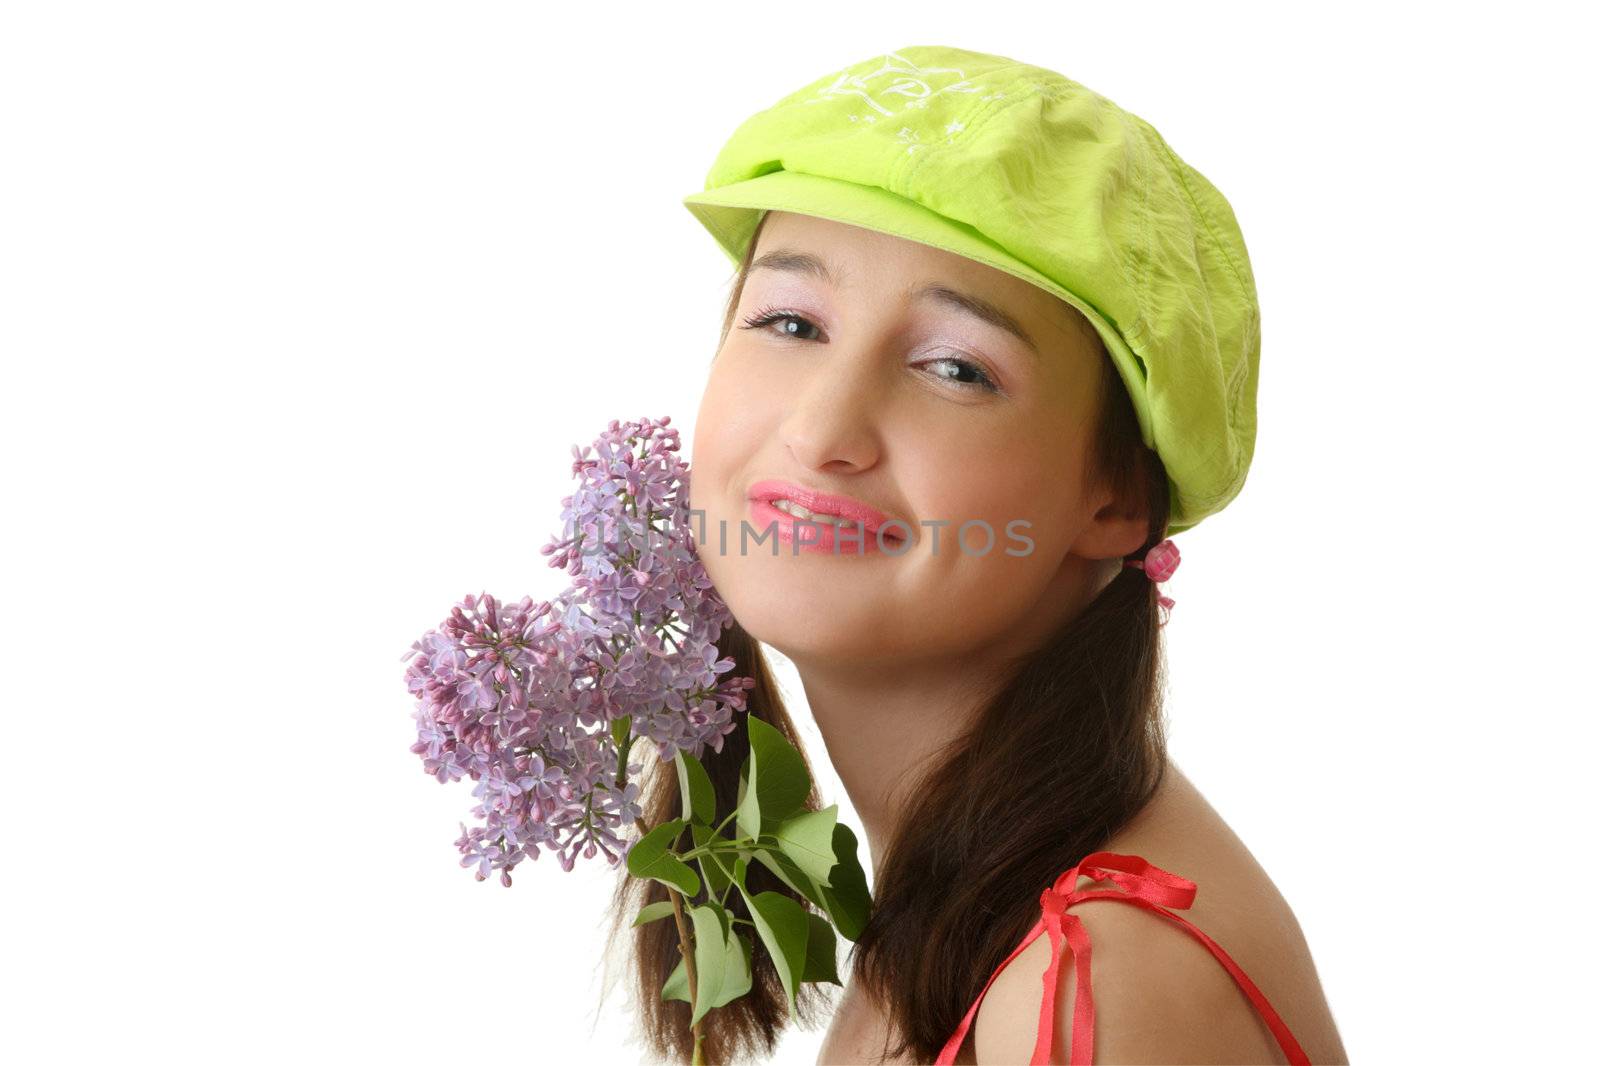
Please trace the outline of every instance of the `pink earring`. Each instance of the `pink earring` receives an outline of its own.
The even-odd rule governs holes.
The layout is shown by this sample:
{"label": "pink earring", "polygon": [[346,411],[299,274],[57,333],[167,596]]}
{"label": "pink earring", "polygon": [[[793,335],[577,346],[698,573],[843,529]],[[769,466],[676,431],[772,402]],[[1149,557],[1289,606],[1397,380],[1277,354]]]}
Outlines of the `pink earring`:
{"label": "pink earring", "polygon": [[[1171,539],[1165,539],[1149,549],[1141,560],[1126,560],[1123,566],[1142,569],[1151,581],[1159,584],[1172,576],[1181,561],[1179,550]],[[1176,601],[1163,594],[1158,594],[1158,603],[1169,613]],[[1164,615],[1161,624],[1165,624],[1167,619]]]}

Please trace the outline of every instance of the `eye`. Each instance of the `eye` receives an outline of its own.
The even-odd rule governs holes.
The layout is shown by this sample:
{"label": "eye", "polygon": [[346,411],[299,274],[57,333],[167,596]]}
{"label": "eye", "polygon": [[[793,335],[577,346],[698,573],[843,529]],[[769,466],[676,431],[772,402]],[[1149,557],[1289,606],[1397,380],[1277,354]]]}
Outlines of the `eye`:
{"label": "eye", "polygon": [[[778,322],[786,322],[786,327],[780,331],[786,336],[795,337],[797,330],[787,328],[787,323],[800,323],[804,329],[817,330],[816,326],[804,317],[791,312],[770,308],[764,308],[745,320],[743,328],[754,329],[765,327]],[[815,339],[802,337],[800,339]]]}
{"label": "eye", "polygon": [[[999,388],[981,365],[970,360],[951,357],[944,357],[916,364],[920,366],[943,365],[951,370],[934,372],[936,377],[950,381],[963,388],[977,388],[990,392],[1000,392]],[[787,310],[768,307],[760,310],[743,320],[743,329],[761,329],[782,323],[782,328],[778,331],[785,337],[802,340],[815,340],[816,336],[801,336],[807,331],[818,332],[818,327],[804,316]]]}
{"label": "eye", "polygon": [[[989,376],[978,364],[962,359],[946,357],[928,361],[920,365],[943,365],[952,369],[948,372],[936,372],[936,376],[966,387],[977,387],[990,391],[998,391],[997,387]],[[963,374],[971,376],[966,378],[958,376]]]}

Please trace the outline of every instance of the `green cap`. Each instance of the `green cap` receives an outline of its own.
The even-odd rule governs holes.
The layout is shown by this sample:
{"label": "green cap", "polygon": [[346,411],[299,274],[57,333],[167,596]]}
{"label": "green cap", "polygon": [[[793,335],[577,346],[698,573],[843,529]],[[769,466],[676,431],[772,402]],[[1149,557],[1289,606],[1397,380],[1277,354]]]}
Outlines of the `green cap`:
{"label": "green cap", "polygon": [[1078,308],[1097,330],[1133,401],[1144,442],[1160,455],[1170,478],[1170,533],[1182,532],[1227,504],[1241,490],[1254,449],[1260,333],[1256,288],[1242,235],[1229,203],[1207,179],[1180,159],[1151,125],[1096,93],[1052,71],[994,55],[941,46],[912,46],[831,72],[743,121],[720,151],[701,191],[683,201],[737,265],[766,210],[779,210],[832,219],[945,249],[1025,279]]}

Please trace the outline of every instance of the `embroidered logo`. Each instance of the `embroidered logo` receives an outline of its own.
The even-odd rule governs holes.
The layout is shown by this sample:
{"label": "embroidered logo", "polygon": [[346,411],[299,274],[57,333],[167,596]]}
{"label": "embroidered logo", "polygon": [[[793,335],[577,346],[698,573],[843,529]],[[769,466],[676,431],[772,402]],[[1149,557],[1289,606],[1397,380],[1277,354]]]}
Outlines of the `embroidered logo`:
{"label": "embroidered logo", "polygon": [[[984,93],[983,87],[968,79],[961,69],[953,67],[922,67],[898,53],[886,53],[879,61],[878,68],[857,73],[863,65],[841,72],[832,83],[824,86],[803,102],[809,104],[822,103],[843,98],[857,102],[861,107],[846,116],[851,123],[875,124],[880,117],[887,118],[927,107],[929,100],[946,93],[979,94],[978,100],[1003,99],[1003,92]],[[902,125],[896,135],[910,154],[924,145],[918,130]],[[964,127],[962,123],[954,121],[944,127],[945,143],[949,144]]]}

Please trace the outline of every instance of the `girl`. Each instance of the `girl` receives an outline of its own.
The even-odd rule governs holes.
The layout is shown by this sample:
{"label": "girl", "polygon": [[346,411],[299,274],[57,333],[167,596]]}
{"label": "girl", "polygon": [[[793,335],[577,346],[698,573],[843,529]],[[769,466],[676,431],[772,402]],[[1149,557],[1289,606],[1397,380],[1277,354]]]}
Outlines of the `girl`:
{"label": "girl", "polygon": [[[701,559],[736,619],[720,648],[756,680],[748,708],[799,743],[761,648],[771,644],[794,662],[832,761],[866,832],[875,909],[854,949],[820,1062],[1344,1062],[1344,1051],[1294,914],[1250,852],[1165,753],[1160,707],[1162,582],[1179,558],[1169,534],[1191,527],[1237,494],[1252,452],[1259,321],[1245,247],[1225,200],[1140,120],[1058,74],[997,56],[931,46],[907,48],[827,75],[742,124],[689,205],[739,267],[695,427],[691,473]],[[770,1052],[787,1018],[772,961],[756,951],[751,993],[706,1017],[707,1061]],[[636,930],[642,1014],[654,1050],[688,1060],[688,1005],[659,998],[678,957],[676,930],[659,921]],[[724,806],[733,805],[746,747],[741,730],[704,760]],[[653,767],[642,802],[648,825],[676,816],[681,801],[671,766]],[[666,894],[655,881],[622,880],[617,921]],[[801,1023],[827,1006],[819,985],[802,985]],[[757,865],[751,889],[793,892]]]}

